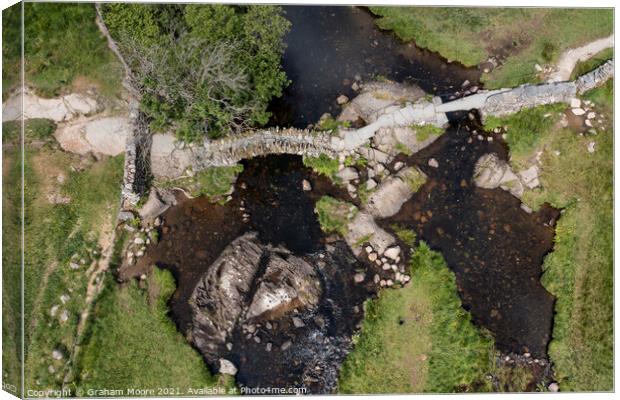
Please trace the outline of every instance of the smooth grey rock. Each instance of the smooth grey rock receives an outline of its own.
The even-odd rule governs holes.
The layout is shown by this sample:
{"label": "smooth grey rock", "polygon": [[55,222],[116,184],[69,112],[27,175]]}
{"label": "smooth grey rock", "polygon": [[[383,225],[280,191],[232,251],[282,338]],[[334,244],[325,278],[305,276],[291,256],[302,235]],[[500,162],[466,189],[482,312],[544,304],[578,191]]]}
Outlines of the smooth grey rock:
{"label": "smooth grey rock", "polygon": [[408,167],[400,171],[395,175],[388,178],[383,181],[369,198],[365,209],[375,218],[386,218],[396,214],[404,203],[410,199],[414,192],[410,184],[410,180],[420,176],[425,177],[423,173],[415,167]]}
{"label": "smooth grey rock", "polygon": [[395,260],[399,257],[400,253],[400,247],[396,246],[395,247],[391,247],[387,249],[386,250],[384,253],[385,256],[390,259]]}
{"label": "smooth grey rock", "polygon": [[347,182],[355,179],[359,179],[359,174],[357,170],[355,168],[351,167],[346,167],[337,173],[336,176],[342,180],[342,181]]}
{"label": "smooth grey rock", "polygon": [[223,358],[220,358],[219,363],[219,373],[234,376],[236,375],[238,371],[236,366],[230,361]]}

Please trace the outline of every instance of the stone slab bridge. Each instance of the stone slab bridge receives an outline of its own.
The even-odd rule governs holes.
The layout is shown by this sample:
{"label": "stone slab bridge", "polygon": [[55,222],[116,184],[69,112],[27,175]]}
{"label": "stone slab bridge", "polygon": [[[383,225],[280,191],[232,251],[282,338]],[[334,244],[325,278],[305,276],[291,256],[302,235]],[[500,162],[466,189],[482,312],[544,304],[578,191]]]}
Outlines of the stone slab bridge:
{"label": "stone slab bridge", "polygon": [[501,116],[517,112],[523,109],[554,103],[568,103],[578,95],[601,85],[614,75],[614,61],[609,61],[597,69],[580,77],[574,81],[560,82],[553,82],[537,85],[524,85],[514,88],[485,91],[444,103],[436,96],[432,102],[423,100],[383,114],[374,122],[356,130],[342,129],[337,137],[330,133],[293,129],[259,131],[246,135],[232,137],[205,144],[207,162],[208,166],[231,165],[242,159],[261,155],[287,153],[314,156],[324,153],[331,155],[344,151],[354,150],[368,142],[379,129],[387,127],[430,124],[444,128],[448,121],[446,113],[478,109],[483,117],[488,115]]}
{"label": "stone slab bridge", "polygon": [[[186,145],[177,142],[171,134],[153,134],[150,158],[151,173],[156,177],[172,179],[184,175],[189,168],[196,172],[209,167],[232,166],[241,160],[271,154],[294,154],[314,157],[324,154],[334,157],[341,153],[350,152],[367,143],[379,129],[402,126],[431,124],[443,128],[448,122],[447,113],[478,109],[483,117],[489,115],[500,116],[514,113],[526,108],[555,103],[568,103],[578,95],[603,84],[614,75],[614,61],[608,61],[597,69],[584,75],[573,81],[561,82],[552,82],[536,85],[523,85],[515,88],[484,91],[443,104],[437,96],[431,101],[423,99],[403,107],[390,107],[373,122],[359,129],[347,129],[341,128],[337,134],[292,128],[280,129],[259,130],[197,145]],[[133,177],[137,167],[130,162],[136,157],[128,157],[125,170],[124,197],[130,196],[132,204],[138,197],[132,193]],[[131,138],[128,138],[128,148],[131,147]]]}

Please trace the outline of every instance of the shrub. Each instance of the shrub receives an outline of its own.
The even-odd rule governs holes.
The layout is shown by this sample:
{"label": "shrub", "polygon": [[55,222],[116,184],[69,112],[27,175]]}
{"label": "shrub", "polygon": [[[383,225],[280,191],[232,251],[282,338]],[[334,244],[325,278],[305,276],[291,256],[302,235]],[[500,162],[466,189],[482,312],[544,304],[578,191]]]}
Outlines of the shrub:
{"label": "shrub", "polygon": [[356,210],[352,211],[351,209],[352,205],[346,202],[338,200],[329,196],[323,196],[317,202],[315,206],[315,210],[318,216],[319,223],[323,231],[327,233],[336,233],[344,236],[347,232],[347,226],[348,222],[355,214]]}
{"label": "shrub", "polygon": [[304,166],[308,167],[320,174],[327,176],[333,180],[337,172],[338,172],[339,164],[338,160],[334,159],[323,153],[318,157],[313,157],[303,156],[303,162]]}
{"label": "shrub", "polygon": [[134,74],[135,84],[143,94],[141,105],[143,110],[151,119],[151,128],[158,131],[174,128],[180,139],[191,142],[200,140],[205,136],[216,138],[267,123],[270,116],[267,107],[272,97],[279,96],[288,82],[280,66],[280,59],[284,49],[282,38],[291,25],[283,16],[280,7],[258,5],[244,6],[222,5],[182,5],[120,4],[106,4],[103,9],[104,18]]}

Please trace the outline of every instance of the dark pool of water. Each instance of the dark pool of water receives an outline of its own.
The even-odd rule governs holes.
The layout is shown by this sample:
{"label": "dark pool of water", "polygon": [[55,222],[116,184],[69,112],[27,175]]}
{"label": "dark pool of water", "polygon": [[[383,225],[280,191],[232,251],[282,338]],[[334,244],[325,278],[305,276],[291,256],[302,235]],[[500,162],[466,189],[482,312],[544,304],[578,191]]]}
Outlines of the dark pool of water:
{"label": "dark pool of water", "polygon": [[282,97],[271,104],[271,110],[274,114],[271,125],[303,127],[317,122],[322,114],[328,112],[336,115],[340,109],[335,100],[341,93],[353,98],[355,92],[350,88],[356,77],[366,82],[380,76],[399,82],[409,82],[417,84],[430,94],[447,95],[459,89],[463,81],[478,82],[480,75],[478,70],[464,67],[456,63],[449,63],[435,53],[420,49],[411,43],[403,43],[390,32],[384,32],[377,29],[372,14],[364,8],[349,6],[284,6],[286,17],[293,25],[285,39],[287,47],[281,63],[291,83],[286,89]]}
{"label": "dark pool of water", "polygon": [[[346,190],[332,185],[331,181],[304,167],[300,156],[282,155],[255,158],[243,161],[244,169],[237,180],[232,200],[223,205],[213,204],[205,196],[189,200],[180,194],[178,205],[169,209],[163,216],[164,223],[160,242],[155,246],[150,246],[146,255],[137,265],[122,271],[121,277],[139,276],[153,263],[171,270],[177,279],[178,288],[170,302],[173,317],[181,331],[185,332],[192,320],[188,300],[198,280],[231,241],[248,231],[258,232],[261,241],[275,245],[282,245],[298,255],[311,254],[322,248],[324,237],[314,213],[314,204],[323,194],[348,199]],[[308,179],[314,188],[311,192],[302,191],[302,179]],[[248,222],[243,220],[243,213],[249,214]]]}
{"label": "dark pool of water", "polygon": [[[238,178],[232,200],[223,205],[212,204],[206,198],[186,199],[179,195],[180,203],[162,215],[161,240],[156,244],[149,246],[147,254],[136,265],[121,270],[121,278],[128,279],[144,273],[154,264],[172,271],[176,278],[178,287],[170,301],[171,317],[182,332],[187,333],[192,322],[192,312],[188,301],[199,280],[230,242],[245,232],[258,232],[258,238],[265,243],[283,246],[315,267],[322,287],[322,296],[316,308],[301,311],[297,316],[305,322],[305,327],[293,327],[289,314],[274,321],[274,328],[260,328],[256,336],[261,338],[259,342],[247,337],[239,325],[231,334],[232,351],[223,347],[217,357],[207,360],[213,368],[217,368],[220,356],[230,360],[238,367],[237,382],[246,387],[304,387],[312,393],[324,393],[333,391],[337,384],[338,370],[351,346],[351,337],[363,317],[363,302],[375,293],[375,286],[370,279],[363,284],[353,283],[355,272],[375,268],[358,261],[344,242],[326,237],[321,230],[314,212],[314,204],[321,196],[326,195],[347,199],[347,191],[335,186],[326,178],[317,175],[304,166],[300,156],[281,155],[256,158],[243,162],[244,170]],[[302,191],[302,182],[305,178],[312,184],[312,192]],[[291,346],[284,351],[280,346],[289,341]],[[244,222],[243,213],[249,214],[249,219]],[[266,343],[274,346],[267,351]],[[366,273],[372,277],[373,270]]]}
{"label": "dark pool of water", "polygon": [[[489,329],[495,335],[497,347],[502,351],[519,353],[530,352],[536,357],[546,357],[546,347],[550,338],[554,299],[540,284],[542,259],[553,248],[554,224],[560,213],[550,207],[543,207],[538,213],[528,214],[520,208],[520,201],[502,189],[487,190],[475,187],[472,176],[475,163],[482,154],[494,152],[505,160],[507,155],[506,147],[496,135],[492,142],[477,140],[476,135],[467,131],[464,125],[456,124],[430,147],[411,157],[410,162],[417,163],[429,177],[427,184],[406,203],[397,215],[380,223],[387,229],[394,223],[407,226],[415,230],[420,238],[442,254],[450,267],[456,274],[457,284],[464,307],[471,312],[475,323]],[[439,169],[428,167],[428,160],[432,156],[439,162]]]}

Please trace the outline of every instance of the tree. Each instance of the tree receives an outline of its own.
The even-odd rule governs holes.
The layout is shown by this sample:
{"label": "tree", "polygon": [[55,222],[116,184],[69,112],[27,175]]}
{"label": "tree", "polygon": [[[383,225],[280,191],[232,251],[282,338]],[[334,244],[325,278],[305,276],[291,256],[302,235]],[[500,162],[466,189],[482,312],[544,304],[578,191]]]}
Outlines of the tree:
{"label": "tree", "polygon": [[196,141],[208,137],[215,138],[265,124],[270,117],[267,107],[272,97],[281,95],[283,87],[288,83],[279,63],[284,49],[283,38],[291,24],[284,18],[280,7],[271,6],[109,4],[103,8],[104,19],[133,72],[135,85],[142,94],[141,108],[151,119],[151,128],[157,131],[174,129],[178,137],[186,141]]}

